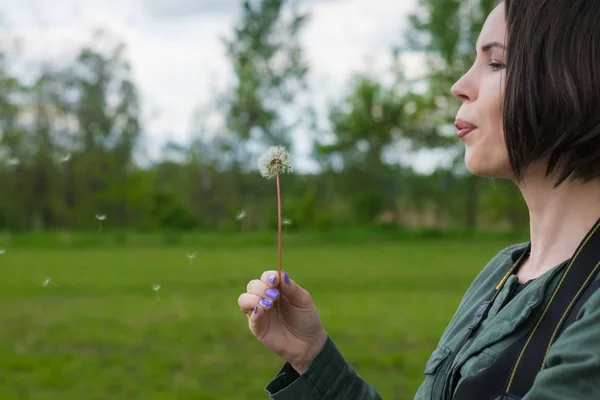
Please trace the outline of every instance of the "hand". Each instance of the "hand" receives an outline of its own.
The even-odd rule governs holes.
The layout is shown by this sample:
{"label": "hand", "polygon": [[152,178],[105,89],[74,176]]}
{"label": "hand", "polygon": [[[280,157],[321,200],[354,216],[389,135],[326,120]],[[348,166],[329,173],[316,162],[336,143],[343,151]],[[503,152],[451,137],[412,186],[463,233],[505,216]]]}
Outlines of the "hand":
{"label": "hand", "polygon": [[[259,279],[250,281],[247,286],[247,292],[240,295],[238,301],[240,308],[247,314],[249,327],[254,336],[268,348],[288,361],[297,372],[302,374],[322,349],[327,339],[327,334],[320,320],[317,310],[309,293],[289,278],[284,270],[279,278],[277,271],[265,271]],[[276,308],[276,301],[280,301],[280,313]]]}

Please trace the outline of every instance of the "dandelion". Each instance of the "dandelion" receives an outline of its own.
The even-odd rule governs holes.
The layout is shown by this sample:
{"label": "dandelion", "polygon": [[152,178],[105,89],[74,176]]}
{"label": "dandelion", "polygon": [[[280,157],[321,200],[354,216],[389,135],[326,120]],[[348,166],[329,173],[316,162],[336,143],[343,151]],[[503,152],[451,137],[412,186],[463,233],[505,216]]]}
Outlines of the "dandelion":
{"label": "dandelion", "polygon": [[194,253],[190,253],[186,254],[187,258],[190,260],[190,265],[193,265],[193,260],[196,256],[196,254]]}
{"label": "dandelion", "polygon": [[105,219],[106,221],[107,216],[103,214],[97,214],[95,215],[96,219],[100,221],[99,233],[101,233],[102,229],[102,224]]}
{"label": "dandelion", "polygon": [[161,285],[159,284],[154,284],[152,288],[152,289],[156,294],[157,300],[157,304],[161,303],[160,302],[159,291],[161,287]]}
{"label": "dandelion", "polygon": [[[281,204],[280,175],[292,172],[292,169],[289,152],[282,146],[272,146],[259,158],[258,165],[260,174],[267,179],[276,178],[278,215],[278,274],[280,278],[279,281],[281,285],[281,258],[282,227]],[[277,302],[277,308],[280,312],[280,302]]]}
{"label": "dandelion", "polygon": [[290,156],[286,149],[282,146],[272,146],[260,157],[258,162],[260,174],[267,179],[277,178],[281,174],[289,173],[293,171],[291,165]]}
{"label": "dandelion", "polygon": [[4,248],[0,248],[0,255],[2,255],[6,253],[6,250]]}

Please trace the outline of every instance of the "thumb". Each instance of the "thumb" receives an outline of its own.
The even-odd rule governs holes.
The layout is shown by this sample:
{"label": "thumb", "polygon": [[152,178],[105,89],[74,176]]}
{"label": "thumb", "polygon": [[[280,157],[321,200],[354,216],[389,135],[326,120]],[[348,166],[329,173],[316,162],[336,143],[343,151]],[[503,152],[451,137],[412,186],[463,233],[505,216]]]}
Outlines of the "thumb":
{"label": "thumb", "polygon": [[279,286],[278,288],[281,294],[282,301],[286,301],[282,298],[285,297],[290,304],[290,305],[302,308],[309,308],[313,307],[313,303],[312,299],[310,295],[305,289],[300,286],[293,280],[289,278],[287,272],[282,270],[281,273],[281,279],[279,279]]}

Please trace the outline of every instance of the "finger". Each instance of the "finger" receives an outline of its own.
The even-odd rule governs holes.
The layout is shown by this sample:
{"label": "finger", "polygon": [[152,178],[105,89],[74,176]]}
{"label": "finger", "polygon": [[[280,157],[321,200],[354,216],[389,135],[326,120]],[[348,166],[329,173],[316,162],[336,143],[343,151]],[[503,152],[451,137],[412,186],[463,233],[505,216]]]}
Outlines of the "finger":
{"label": "finger", "polygon": [[254,309],[258,304],[261,298],[261,297],[256,295],[247,293],[244,293],[239,296],[238,300],[238,304],[242,311],[246,312],[247,313],[253,311]]}
{"label": "finger", "polygon": [[261,275],[260,281],[271,287],[279,289],[281,293],[285,293],[288,296],[293,296],[295,292],[299,287],[296,283],[292,281],[284,270],[281,271],[281,274],[274,270],[267,270]]}
{"label": "finger", "polygon": [[269,312],[274,308],[274,301],[266,298],[259,298],[259,299],[256,305],[251,311],[247,313],[249,324],[250,329],[257,334],[259,334],[268,328],[268,318],[262,318]]}
{"label": "finger", "polygon": [[279,290],[278,290],[273,287],[269,287],[269,285],[260,280],[253,280],[248,283],[247,288],[247,293],[253,294],[273,301],[277,300],[279,298],[280,294]]}
{"label": "finger", "polygon": [[269,286],[277,288],[279,284],[280,280],[281,282],[283,280],[279,278],[279,275],[277,271],[273,270],[264,271],[261,277],[260,280]]}

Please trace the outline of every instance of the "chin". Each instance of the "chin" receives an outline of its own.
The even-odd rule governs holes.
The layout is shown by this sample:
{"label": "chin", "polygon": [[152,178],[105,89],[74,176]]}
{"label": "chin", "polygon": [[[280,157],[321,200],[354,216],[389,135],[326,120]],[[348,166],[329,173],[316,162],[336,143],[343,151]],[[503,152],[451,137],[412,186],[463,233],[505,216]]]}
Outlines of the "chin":
{"label": "chin", "polygon": [[513,174],[510,166],[506,163],[494,162],[493,158],[489,157],[475,157],[467,152],[465,156],[465,166],[470,173],[481,177],[503,179],[511,179]]}

